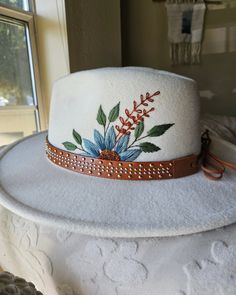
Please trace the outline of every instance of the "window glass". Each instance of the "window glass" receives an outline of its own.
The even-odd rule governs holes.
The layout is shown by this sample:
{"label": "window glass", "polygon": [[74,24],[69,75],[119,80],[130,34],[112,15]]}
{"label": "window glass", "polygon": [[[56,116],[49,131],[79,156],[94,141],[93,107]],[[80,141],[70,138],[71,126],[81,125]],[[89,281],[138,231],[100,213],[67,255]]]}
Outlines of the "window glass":
{"label": "window glass", "polygon": [[32,10],[30,8],[30,1],[28,0],[0,0],[0,4],[2,4],[15,8],[22,9],[28,11]]}
{"label": "window glass", "polygon": [[26,28],[24,24],[16,23],[12,23],[3,19],[0,19],[0,89],[0,106],[25,105],[34,105],[32,86],[29,57],[28,53],[26,32]]}
{"label": "window glass", "polygon": [[31,59],[31,54],[28,46],[27,27],[24,23],[12,21],[11,19],[6,19],[2,17],[0,20],[0,97],[0,146],[6,144],[10,143],[24,136],[30,135],[38,130],[37,118],[37,109],[35,105],[33,86],[32,82]]}

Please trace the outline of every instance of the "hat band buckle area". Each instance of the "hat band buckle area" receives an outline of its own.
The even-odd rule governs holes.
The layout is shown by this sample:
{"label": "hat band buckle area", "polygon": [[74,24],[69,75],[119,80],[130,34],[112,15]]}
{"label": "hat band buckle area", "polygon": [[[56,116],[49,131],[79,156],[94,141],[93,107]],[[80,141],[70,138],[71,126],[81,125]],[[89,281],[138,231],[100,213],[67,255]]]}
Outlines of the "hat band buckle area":
{"label": "hat band buckle area", "polygon": [[59,166],[72,171],[91,176],[101,177],[102,178],[126,180],[154,180],[173,179],[195,174],[198,170],[198,155],[191,155],[167,161],[137,162],[118,161],[101,159],[97,158],[89,157],[77,154],[60,149],[52,145],[46,137],[46,153],[49,160],[53,163]]}

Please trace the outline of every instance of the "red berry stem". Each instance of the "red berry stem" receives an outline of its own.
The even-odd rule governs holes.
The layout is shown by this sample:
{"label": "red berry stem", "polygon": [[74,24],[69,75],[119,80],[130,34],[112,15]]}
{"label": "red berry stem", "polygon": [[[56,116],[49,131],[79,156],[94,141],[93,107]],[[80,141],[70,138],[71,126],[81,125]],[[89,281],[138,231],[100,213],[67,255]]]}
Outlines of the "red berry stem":
{"label": "red berry stem", "polygon": [[[136,100],[133,101],[133,108],[131,112],[130,113],[128,109],[124,110],[127,117],[125,120],[123,117],[119,117],[121,123],[122,123],[121,127],[120,128],[117,124],[115,127],[118,131],[118,133],[116,137],[116,143],[123,135],[130,134],[131,131],[135,129],[134,125],[138,125],[140,121],[144,121],[144,118],[151,116],[148,114],[156,109],[152,108],[147,111],[146,109],[140,109],[140,106],[144,106],[147,107],[149,102],[150,103],[154,102],[154,101],[153,97],[159,95],[161,91],[156,91],[155,93],[151,95],[147,92],[145,97],[145,99],[143,95],[140,95],[140,102],[138,105]],[[127,126],[127,129],[123,127]]]}

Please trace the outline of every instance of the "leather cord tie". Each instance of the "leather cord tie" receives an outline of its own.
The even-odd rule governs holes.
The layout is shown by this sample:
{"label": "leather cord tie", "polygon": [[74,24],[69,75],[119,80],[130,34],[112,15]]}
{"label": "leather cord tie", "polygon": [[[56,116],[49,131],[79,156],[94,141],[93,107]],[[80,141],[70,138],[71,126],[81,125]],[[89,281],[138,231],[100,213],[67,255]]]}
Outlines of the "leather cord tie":
{"label": "leather cord tie", "polygon": [[212,180],[217,180],[221,179],[224,173],[226,168],[229,168],[236,172],[236,164],[222,160],[214,154],[209,151],[209,146],[210,148],[211,141],[208,130],[206,130],[202,135],[201,139],[202,143],[202,147],[201,158],[202,159],[201,168],[203,171],[204,175],[208,178]]}
{"label": "leather cord tie", "polygon": [[49,160],[55,164],[66,169],[83,174],[99,177],[112,179],[131,180],[155,180],[172,179],[187,176],[196,173],[198,170],[198,158],[196,155],[192,155],[167,161],[139,162],[115,161],[89,157],[77,154],[60,149],[52,145],[46,137],[46,153]]}

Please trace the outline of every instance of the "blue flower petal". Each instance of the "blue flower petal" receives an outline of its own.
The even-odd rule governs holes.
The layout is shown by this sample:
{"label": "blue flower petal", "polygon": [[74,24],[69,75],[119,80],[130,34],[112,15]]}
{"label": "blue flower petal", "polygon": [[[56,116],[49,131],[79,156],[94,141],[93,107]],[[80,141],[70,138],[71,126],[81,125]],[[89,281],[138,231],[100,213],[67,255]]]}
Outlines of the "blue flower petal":
{"label": "blue flower petal", "polygon": [[120,160],[125,161],[134,161],[141,153],[142,152],[141,149],[132,149],[128,150],[119,154],[120,158]]}
{"label": "blue flower petal", "polygon": [[105,138],[105,143],[106,149],[111,150],[114,148],[115,144],[116,137],[113,125],[108,131]]}
{"label": "blue flower petal", "polygon": [[87,152],[90,156],[94,157],[98,157],[100,153],[99,151],[99,147],[95,144],[89,140],[85,139],[83,139],[83,146],[85,150],[85,152]]}
{"label": "blue flower petal", "polygon": [[94,132],[94,139],[96,143],[100,150],[104,150],[106,148],[105,143],[105,142],[104,138],[99,131],[95,129]]}
{"label": "blue flower petal", "polygon": [[123,135],[119,140],[114,150],[118,153],[120,153],[124,152],[127,148],[129,141],[130,135]]}

